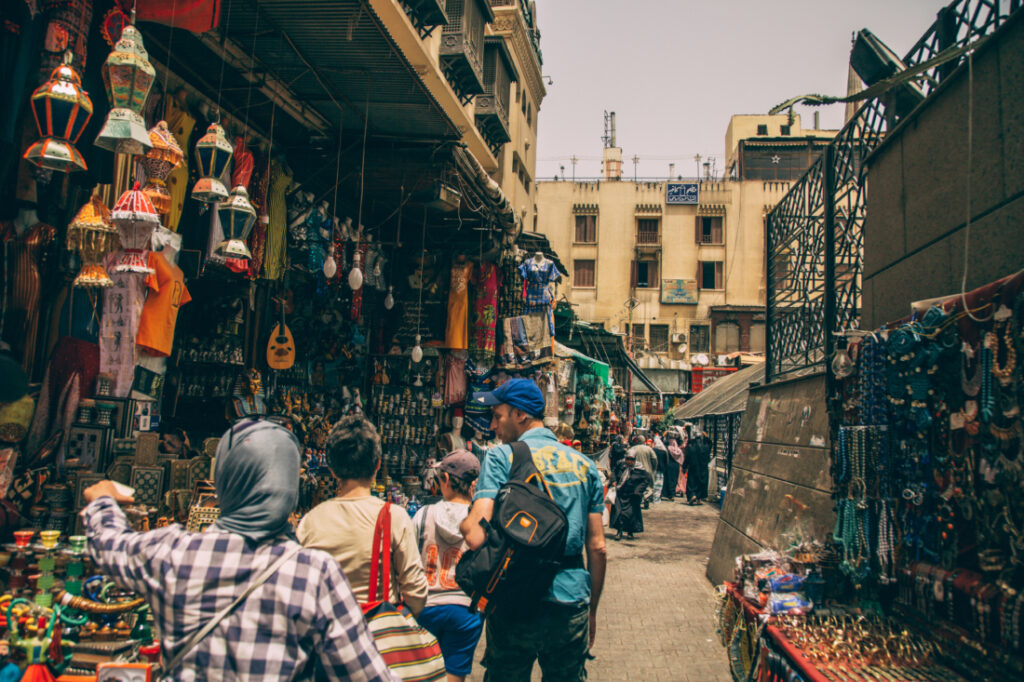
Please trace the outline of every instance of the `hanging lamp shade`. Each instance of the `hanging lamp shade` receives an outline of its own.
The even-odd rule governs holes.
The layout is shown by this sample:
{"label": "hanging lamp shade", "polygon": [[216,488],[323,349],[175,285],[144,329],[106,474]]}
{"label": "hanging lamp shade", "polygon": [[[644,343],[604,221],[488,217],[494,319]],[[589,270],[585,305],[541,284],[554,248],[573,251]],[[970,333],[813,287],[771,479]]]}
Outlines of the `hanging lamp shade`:
{"label": "hanging lamp shade", "polygon": [[68,172],[87,169],[86,163],[74,145],[81,135],[93,112],[93,106],[87,92],[82,89],[80,76],[68,62],[53,69],[49,79],[37,88],[31,96],[30,101],[38,131],[41,138],[27,149],[24,155],[26,160],[40,167],[61,172]]}
{"label": "hanging lamp shade", "polygon": [[134,26],[128,25],[123,30],[120,38],[102,66],[101,71],[111,108],[103,127],[94,144],[109,151],[135,155],[143,154],[152,146],[141,113],[155,77],[155,70],[148,60],[148,55],[143,44],[142,36]]}
{"label": "hanging lamp shade", "polygon": [[232,157],[233,149],[226,137],[224,129],[216,122],[209,126],[205,135],[197,141],[195,151],[200,177],[192,191],[191,198],[204,203],[211,203],[228,199],[228,192],[221,179],[226,168]]}
{"label": "hanging lamp shade", "polygon": [[93,195],[90,199],[77,213],[68,227],[67,242],[68,248],[79,252],[83,264],[73,283],[73,287],[90,288],[111,287],[113,283],[103,264],[104,256],[115,248],[118,240],[117,230],[111,225],[110,218],[111,212],[97,195]]}
{"label": "hanging lamp shade", "polygon": [[251,259],[251,254],[245,242],[251,231],[256,219],[256,213],[249,199],[248,193],[244,186],[239,185],[234,188],[226,201],[220,203],[218,209],[218,216],[225,234],[225,240],[216,246],[215,253],[229,258],[240,258]]}
{"label": "hanging lamp shade", "polygon": [[147,183],[142,191],[148,196],[158,214],[165,216],[170,212],[171,202],[171,196],[166,186],[166,179],[170,172],[181,164],[184,156],[180,147],[168,127],[166,121],[159,121],[148,133],[152,147],[140,161],[146,172]]}
{"label": "hanging lamp shade", "polygon": [[123,253],[111,270],[115,272],[131,272],[147,274],[154,271],[148,267],[146,257],[150,238],[160,220],[149,198],[140,189],[137,181],[132,188],[121,195],[111,212],[111,221],[119,234]]}

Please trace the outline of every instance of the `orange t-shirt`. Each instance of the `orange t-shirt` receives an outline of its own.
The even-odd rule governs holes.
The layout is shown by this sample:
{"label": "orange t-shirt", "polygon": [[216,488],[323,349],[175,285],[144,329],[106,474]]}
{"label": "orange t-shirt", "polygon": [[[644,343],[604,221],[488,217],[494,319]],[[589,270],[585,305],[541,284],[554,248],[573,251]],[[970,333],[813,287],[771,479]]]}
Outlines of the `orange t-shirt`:
{"label": "orange t-shirt", "polygon": [[155,269],[156,287],[148,294],[141,316],[136,344],[152,355],[166,357],[170,355],[179,307],[191,301],[190,295],[184,284],[184,278],[182,270],[158,253],[149,262]]}

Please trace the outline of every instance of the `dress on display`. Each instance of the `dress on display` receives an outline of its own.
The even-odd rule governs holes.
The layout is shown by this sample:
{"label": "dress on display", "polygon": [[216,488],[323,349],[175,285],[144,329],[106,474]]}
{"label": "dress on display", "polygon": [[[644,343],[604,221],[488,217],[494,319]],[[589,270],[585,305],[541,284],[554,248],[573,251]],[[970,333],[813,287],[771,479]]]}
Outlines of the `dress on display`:
{"label": "dress on display", "polygon": [[184,109],[180,108],[174,98],[168,97],[166,106],[165,119],[178,144],[184,153],[183,162],[168,175],[166,184],[171,197],[170,210],[165,219],[167,227],[176,232],[183,212],[189,181],[189,146],[191,135],[196,123],[195,119]]}
{"label": "dress on display", "polygon": [[465,350],[468,346],[468,287],[471,277],[473,266],[472,262],[456,263],[452,264],[451,270],[445,347],[450,349]]}
{"label": "dress on display", "polygon": [[475,294],[473,323],[472,348],[475,355],[481,358],[493,356],[495,349],[495,333],[497,321],[497,306],[499,286],[498,267],[491,263],[483,263],[474,275]]}
{"label": "dress on display", "polygon": [[0,304],[3,310],[4,320],[2,325],[3,339],[10,343],[14,357],[20,361],[27,374],[31,377],[38,335],[41,287],[40,263],[44,252],[55,239],[56,229],[44,223],[37,223],[18,234],[13,222],[0,223],[0,243],[3,249],[2,277],[3,281],[0,285],[0,296],[6,297]]}
{"label": "dress on display", "polygon": [[524,313],[545,313],[548,317],[550,334],[554,335],[554,326],[551,306],[553,296],[549,285],[560,278],[560,274],[553,261],[545,258],[538,263],[533,257],[524,261],[519,267],[519,273],[525,283],[525,304],[523,309]]}
{"label": "dress on display", "polygon": [[285,269],[287,237],[287,210],[285,198],[294,181],[288,166],[275,159],[271,165],[271,175],[267,203],[268,219],[264,259],[263,276],[269,280],[275,280],[281,277]]}

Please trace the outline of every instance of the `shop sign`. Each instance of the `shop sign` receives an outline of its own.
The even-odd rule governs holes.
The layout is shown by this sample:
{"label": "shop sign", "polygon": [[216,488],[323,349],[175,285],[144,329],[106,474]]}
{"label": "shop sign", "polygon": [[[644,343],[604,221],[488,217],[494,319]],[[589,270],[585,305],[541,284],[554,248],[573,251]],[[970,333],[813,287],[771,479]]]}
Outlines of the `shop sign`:
{"label": "shop sign", "polygon": [[671,205],[696,205],[698,202],[699,188],[699,184],[695,182],[668,182],[666,185],[666,204]]}
{"label": "shop sign", "polygon": [[698,288],[696,279],[663,279],[661,289],[661,302],[675,304],[698,304]]}

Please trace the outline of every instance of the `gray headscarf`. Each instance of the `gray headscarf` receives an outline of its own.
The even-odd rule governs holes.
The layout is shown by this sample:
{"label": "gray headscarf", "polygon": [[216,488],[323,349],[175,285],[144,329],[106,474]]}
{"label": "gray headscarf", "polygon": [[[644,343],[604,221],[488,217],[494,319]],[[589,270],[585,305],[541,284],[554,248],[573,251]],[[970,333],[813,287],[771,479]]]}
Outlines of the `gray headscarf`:
{"label": "gray headscarf", "polygon": [[221,514],[215,525],[220,529],[241,535],[258,542],[283,534],[294,535],[288,518],[297,505],[300,458],[298,440],[289,430],[273,422],[247,420],[235,424],[223,435],[218,446],[215,470],[215,482]]}

